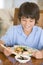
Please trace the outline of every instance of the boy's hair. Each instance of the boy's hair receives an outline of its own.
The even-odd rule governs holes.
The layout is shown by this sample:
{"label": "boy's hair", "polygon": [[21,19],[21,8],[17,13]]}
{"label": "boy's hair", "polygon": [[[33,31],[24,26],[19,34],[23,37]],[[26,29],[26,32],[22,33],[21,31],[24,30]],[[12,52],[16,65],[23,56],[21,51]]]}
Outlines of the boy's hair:
{"label": "boy's hair", "polygon": [[23,16],[27,18],[30,18],[35,19],[35,23],[37,23],[37,19],[38,21],[40,16],[40,11],[38,5],[34,3],[30,2],[26,2],[22,4],[19,9],[18,16],[18,17],[20,21],[22,16]]}

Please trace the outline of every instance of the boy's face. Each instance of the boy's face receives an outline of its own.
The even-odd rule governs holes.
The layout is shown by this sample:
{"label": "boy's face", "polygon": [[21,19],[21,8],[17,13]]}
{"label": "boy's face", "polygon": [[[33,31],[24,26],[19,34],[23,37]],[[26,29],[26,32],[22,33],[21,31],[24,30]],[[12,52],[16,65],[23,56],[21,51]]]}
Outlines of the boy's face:
{"label": "boy's face", "polygon": [[23,30],[27,31],[32,30],[32,29],[35,24],[35,19],[28,18],[24,17],[21,17],[21,24],[23,28]]}

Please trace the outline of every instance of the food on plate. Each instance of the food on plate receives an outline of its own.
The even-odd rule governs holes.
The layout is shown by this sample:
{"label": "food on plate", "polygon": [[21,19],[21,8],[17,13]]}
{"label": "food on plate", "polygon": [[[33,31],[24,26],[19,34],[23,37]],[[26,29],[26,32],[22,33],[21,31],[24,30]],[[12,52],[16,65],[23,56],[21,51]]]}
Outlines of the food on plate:
{"label": "food on plate", "polygon": [[24,50],[20,47],[18,47],[13,50],[18,53],[23,51]]}
{"label": "food on plate", "polygon": [[24,47],[16,47],[15,49],[14,47],[14,52],[19,53],[21,52],[22,54],[25,50],[26,51],[28,50]]}
{"label": "food on plate", "polygon": [[26,59],[28,58],[20,56],[18,59],[24,60],[28,60]]}
{"label": "food on plate", "polygon": [[37,50],[26,46],[22,46],[16,45],[18,46],[14,46],[13,50],[14,48],[14,54],[19,55],[19,54],[27,56],[32,56],[33,52],[35,52]]}

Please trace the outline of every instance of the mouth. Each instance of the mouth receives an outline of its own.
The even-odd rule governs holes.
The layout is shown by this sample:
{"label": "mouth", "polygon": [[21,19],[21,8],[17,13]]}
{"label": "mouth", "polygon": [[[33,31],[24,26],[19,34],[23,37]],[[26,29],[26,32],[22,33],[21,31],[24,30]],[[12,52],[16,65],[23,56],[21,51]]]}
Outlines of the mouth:
{"label": "mouth", "polygon": [[32,26],[28,25],[30,26],[25,26],[26,29],[28,29]]}

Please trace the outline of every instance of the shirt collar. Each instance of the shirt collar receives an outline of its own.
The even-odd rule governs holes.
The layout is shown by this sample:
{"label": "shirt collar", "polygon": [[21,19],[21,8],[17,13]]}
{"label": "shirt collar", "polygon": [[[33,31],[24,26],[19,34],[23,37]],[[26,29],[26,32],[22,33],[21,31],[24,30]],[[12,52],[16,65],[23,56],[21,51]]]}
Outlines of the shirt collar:
{"label": "shirt collar", "polygon": [[[28,36],[26,35],[25,34],[23,31],[21,23],[19,26],[18,24],[18,30],[17,28],[18,33],[26,37]],[[36,32],[37,30],[37,26],[34,26],[32,32],[30,34],[33,32]]]}

